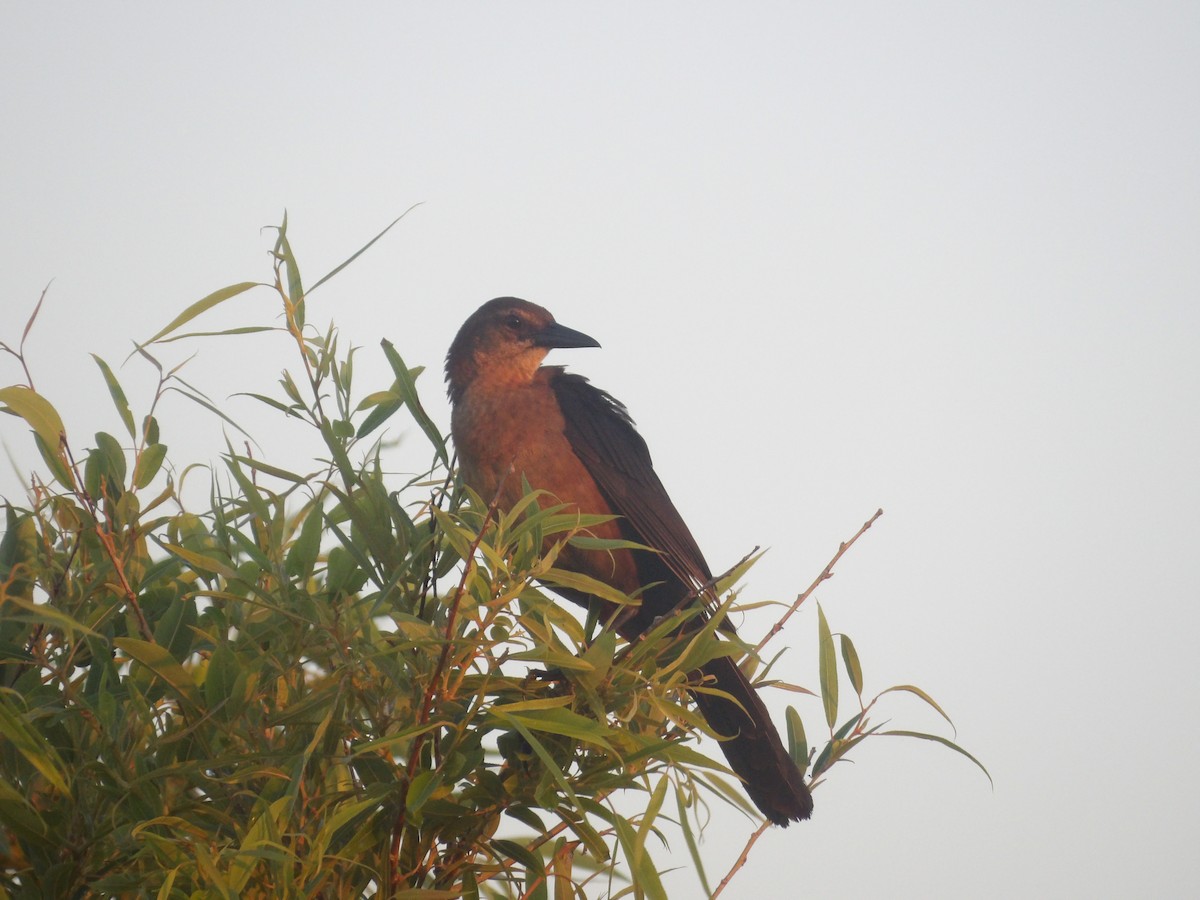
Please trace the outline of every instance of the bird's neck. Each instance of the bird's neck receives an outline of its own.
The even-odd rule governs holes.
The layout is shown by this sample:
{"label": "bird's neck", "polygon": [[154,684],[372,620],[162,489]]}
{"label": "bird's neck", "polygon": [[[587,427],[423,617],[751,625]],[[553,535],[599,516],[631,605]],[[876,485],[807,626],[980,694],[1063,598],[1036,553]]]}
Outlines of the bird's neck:
{"label": "bird's neck", "polygon": [[449,372],[451,398],[457,400],[468,390],[491,394],[521,389],[529,386],[544,370],[539,366],[546,352],[532,350],[521,353],[499,358],[494,355],[476,356],[468,359],[464,364]]}

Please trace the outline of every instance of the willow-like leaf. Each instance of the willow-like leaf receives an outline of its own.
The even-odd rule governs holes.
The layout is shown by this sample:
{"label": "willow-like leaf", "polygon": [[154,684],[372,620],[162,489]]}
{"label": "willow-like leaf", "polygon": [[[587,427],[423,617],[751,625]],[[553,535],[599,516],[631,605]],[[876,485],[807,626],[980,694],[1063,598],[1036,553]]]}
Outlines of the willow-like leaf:
{"label": "willow-like leaf", "polygon": [[820,687],[827,725],[832,730],[837,720],[838,702],[838,681],[836,653],[830,629],[820,604],[818,603],[819,657],[819,673]]}
{"label": "willow-like leaf", "polygon": [[225,301],[241,294],[255,287],[262,286],[260,282],[241,282],[215,291],[192,304],[152,337],[140,343],[138,349],[151,345],[201,314]]}

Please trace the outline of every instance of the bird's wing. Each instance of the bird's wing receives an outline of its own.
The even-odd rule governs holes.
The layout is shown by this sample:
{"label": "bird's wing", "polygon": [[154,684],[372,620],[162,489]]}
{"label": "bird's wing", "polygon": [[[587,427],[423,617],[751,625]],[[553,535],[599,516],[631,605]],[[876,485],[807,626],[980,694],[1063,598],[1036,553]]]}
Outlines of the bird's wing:
{"label": "bird's wing", "polygon": [[592,386],[585,377],[558,370],[549,378],[566,424],[565,436],[616,514],[622,516],[638,541],[660,551],[670,570],[689,588],[697,588],[712,579],[711,572],[693,536],[655,473],[646,443],[638,433],[625,407],[607,393]]}

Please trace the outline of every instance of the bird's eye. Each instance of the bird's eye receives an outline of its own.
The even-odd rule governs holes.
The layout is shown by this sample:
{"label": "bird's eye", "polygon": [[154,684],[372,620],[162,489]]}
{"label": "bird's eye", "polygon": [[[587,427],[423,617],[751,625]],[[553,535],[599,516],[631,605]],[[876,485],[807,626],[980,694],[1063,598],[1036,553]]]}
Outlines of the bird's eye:
{"label": "bird's eye", "polygon": [[505,324],[511,329],[518,332],[524,324],[522,319],[515,315],[510,315],[506,320]]}

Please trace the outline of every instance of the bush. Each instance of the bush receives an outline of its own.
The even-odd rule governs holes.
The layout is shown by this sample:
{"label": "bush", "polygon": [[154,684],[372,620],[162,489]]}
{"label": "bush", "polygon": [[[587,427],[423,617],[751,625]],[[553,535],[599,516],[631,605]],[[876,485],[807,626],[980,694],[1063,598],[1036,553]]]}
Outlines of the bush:
{"label": "bush", "polygon": [[[662,632],[628,646],[549,599],[539,586],[569,580],[540,549],[547,534],[580,541],[594,521],[528,501],[520,510],[492,511],[458,486],[446,441],[421,407],[413,370],[384,342],[395,381],[359,400],[352,391],[353,351],[340,353],[337,332],[306,325],[304,291],[284,221],[274,248],[273,285],[232,285],[194,304],[138,349],[159,375],[149,413],[137,420],[111,367],[96,358],[116,409],[119,436],[102,433],[80,454],[51,402],[33,389],[22,347],[2,347],[20,361],[28,382],[0,389],[4,409],[30,428],[47,472],[32,479],[27,506],[6,503],[0,576],[0,896],[237,896],[582,897],[601,893],[665,896],[650,849],[667,832],[682,833],[707,894],[712,893],[695,842],[709,800],[716,798],[754,814],[724,768],[694,746],[703,724],[684,702],[687,673],[711,650],[711,629],[683,640]],[[204,511],[190,512],[180,495],[180,456],[169,454],[154,411],[170,391],[186,395],[237,427],[214,403],[158,361],[155,349],[207,309],[253,288],[275,290],[298,354],[297,375],[284,371],[278,395],[251,394],[295,426],[318,434],[325,456],[302,474],[227,446]],[[848,637],[839,637],[842,668],[858,698],[857,711],[837,728],[838,649],[821,612],[817,639],[828,742],[810,754],[800,716],[788,710],[791,752],[815,785],[855,743],[882,732],[869,724],[858,658]],[[380,426],[402,413],[428,441],[428,471],[394,485],[381,460]],[[626,816],[605,800],[620,792],[641,792],[644,809]],[[741,566],[720,583],[732,609]]]}

